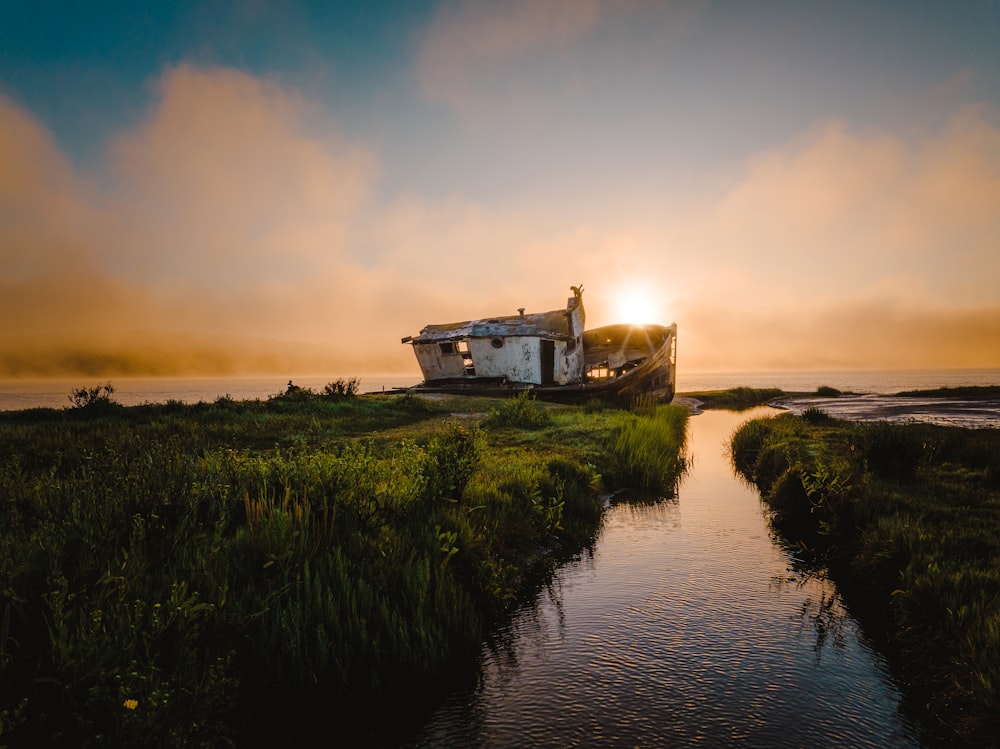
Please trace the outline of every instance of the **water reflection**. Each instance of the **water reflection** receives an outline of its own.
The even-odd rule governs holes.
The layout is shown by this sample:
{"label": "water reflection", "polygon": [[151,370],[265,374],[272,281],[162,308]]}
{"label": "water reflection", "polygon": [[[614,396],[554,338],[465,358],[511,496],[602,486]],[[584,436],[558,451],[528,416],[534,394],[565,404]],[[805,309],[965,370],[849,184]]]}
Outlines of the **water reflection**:
{"label": "water reflection", "polygon": [[782,400],[777,404],[795,414],[800,414],[810,408],[817,408],[836,418],[852,421],[873,421],[902,422],[917,421],[949,426],[968,428],[1000,427],[1000,400],[895,396],[866,393],[855,395],[844,395],[835,398],[807,397],[790,397]]}
{"label": "water reflection", "polygon": [[884,664],[869,647],[828,580],[798,572],[789,556],[772,542],[756,493],[735,478],[725,454],[727,437],[748,415],[711,411],[691,419],[689,448],[698,460],[673,498],[657,502],[618,502],[610,507],[593,551],[560,568],[531,605],[524,608],[482,650],[477,683],[452,694],[409,746],[767,746],[918,746],[914,732],[899,715],[899,695],[889,681]]}
{"label": "water reflection", "polygon": [[771,589],[779,595],[783,588],[791,586],[802,599],[798,613],[800,631],[805,637],[812,633],[815,637],[813,651],[817,660],[821,659],[827,644],[839,650],[846,648],[852,622],[839,593],[828,584],[824,583],[817,593],[808,591],[810,583],[816,580],[816,573],[804,573],[800,573],[772,578]]}

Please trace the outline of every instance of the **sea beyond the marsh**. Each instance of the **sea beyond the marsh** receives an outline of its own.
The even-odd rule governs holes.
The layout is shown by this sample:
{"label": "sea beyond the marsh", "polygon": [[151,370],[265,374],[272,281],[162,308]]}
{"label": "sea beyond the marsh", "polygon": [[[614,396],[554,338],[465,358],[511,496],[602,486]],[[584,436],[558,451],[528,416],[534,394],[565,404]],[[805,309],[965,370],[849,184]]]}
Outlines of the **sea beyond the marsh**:
{"label": "sea beyond the marsh", "polygon": [[[69,395],[74,388],[111,382],[115,389],[115,400],[124,405],[136,405],[174,400],[184,403],[209,402],[224,396],[237,400],[264,399],[285,391],[290,379],[297,385],[318,390],[332,380],[353,374],[324,376],[291,373],[279,375],[190,377],[132,377],[87,375],[42,379],[0,379],[0,411],[33,408],[61,408],[69,405]],[[821,386],[833,387],[845,393],[881,395],[926,389],[1000,385],[1000,369],[747,371],[729,372],[689,372],[681,368],[678,373],[677,390],[679,394],[729,389],[738,387],[775,388],[791,393],[811,393]],[[364,375],[360,377],[360,392],[378,392],[413,386],[421,381],[419,373]]]}

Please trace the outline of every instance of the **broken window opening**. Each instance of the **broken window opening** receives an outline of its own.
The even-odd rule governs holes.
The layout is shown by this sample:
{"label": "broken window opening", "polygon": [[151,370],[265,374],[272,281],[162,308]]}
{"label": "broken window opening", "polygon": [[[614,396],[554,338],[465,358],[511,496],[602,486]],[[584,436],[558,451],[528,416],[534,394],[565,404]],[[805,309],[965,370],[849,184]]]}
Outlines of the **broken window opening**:
{"label": "broken window opening", "polygon": [[453,355],[455,352],[455,348],[453,342],[443,342],[439,344],[441,355]]}
{"label": "broken window opening", "polygon": [[607,365],[598,365],[587,370],[586,376],[590,379],[607,379],[614,376],[614,371],[610,369]]}

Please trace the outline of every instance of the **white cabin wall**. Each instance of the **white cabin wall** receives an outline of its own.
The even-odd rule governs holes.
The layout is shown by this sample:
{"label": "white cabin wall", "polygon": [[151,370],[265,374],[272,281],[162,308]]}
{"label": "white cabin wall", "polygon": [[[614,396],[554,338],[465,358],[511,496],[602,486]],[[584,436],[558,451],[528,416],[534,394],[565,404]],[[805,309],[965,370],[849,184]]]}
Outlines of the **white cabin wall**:
{"label": "white cabin wall", "polygon": [[425,380],[431,380],[454,377],[460,377],[465,375],[463,357],[457,352],[450,354],[442,354],[438,342],[422,344],[414,344],[414,351]]}
{"label": "white cabin wall", "polygon": [[541,384],[541,368],[539,339],[534,337],[511,336],[500,338],[505,344],[500,348],[495,348],[492,343],[493,338],[469,338],[469,348],[477,376],[486,377],[507,378],[509,382]]}

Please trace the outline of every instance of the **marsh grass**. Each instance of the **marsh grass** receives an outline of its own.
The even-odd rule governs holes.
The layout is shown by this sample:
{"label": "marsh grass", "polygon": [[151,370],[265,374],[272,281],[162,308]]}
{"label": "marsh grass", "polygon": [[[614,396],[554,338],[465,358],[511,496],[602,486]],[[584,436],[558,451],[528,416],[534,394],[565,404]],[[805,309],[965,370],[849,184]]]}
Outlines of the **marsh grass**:
{"label": "marsh grass", "polygon": [[[485,631],[518,600],[537,567],[553,550],[578,548],[592,538],[602,514],[601,471],[642,462],[627,450],[611,454],[611,436],[636,433],[637,455],[678,468],[685,421],[668,410],[645,416],[616,411],[545,407],[545,420],[531,415],[539,405],[525,400],[507,422],[482,425],[464,415],[504,405],[475,399],[432,401],[412,396],[359,396],[294,391],[263,401],[149,404],[137,407],[44,409],[0,414],[0,745],[176,745],[288,739],[335,720],[338,736],[370,737],[371,726],[358,718],[374,704],[392,713],[433,694],[476,653]],[[652,480],[669,484],[662,470]]]}
{"label": "marsh grass", "polygon": [[969,430],[920,424],[854,424],[833,420],[808,420],[784,415],[772,419],[748,421],[731,437],[733,464],[740,474],[759,487],[775,526],[792,546],[813,551],[846,590],[870,632],[878,636],[913,703],[924,705],[931,742],[985,747],[995,741],[995,723],[1000,705],[1000,502],[996,477],[1000,459],[1000,430]]}
{"label": "marsh grass", "polygon": [[640,404],[639,413],[621,413],[617,415],[604,469],[605,475],[613,485],[645,490],[665,492],[668,496],[674,493],[676,482],[685,469],[684,451],[688,413],[684,407],[673,405],[663,405],[652,407]]}
{"label": "marsh grass", "polygon": [[737,387],[724,390],[696,392],[684,394],[700,400],[706,408],[716,408],[737,411],[744,411],[757,406],[764,405],[786,393],[779,388],[761,388]]}
{"label": "marsh grass", "polygon": [[491,408],[486,419],[486,426],[494,428],[505,427],[515,427],[523,429],[536,429],[544,427],[550,424],[552,420],[550,409],[538,402],[534,394],[529,390],[523,390],[512,397],[501,402],[498,406]]}

